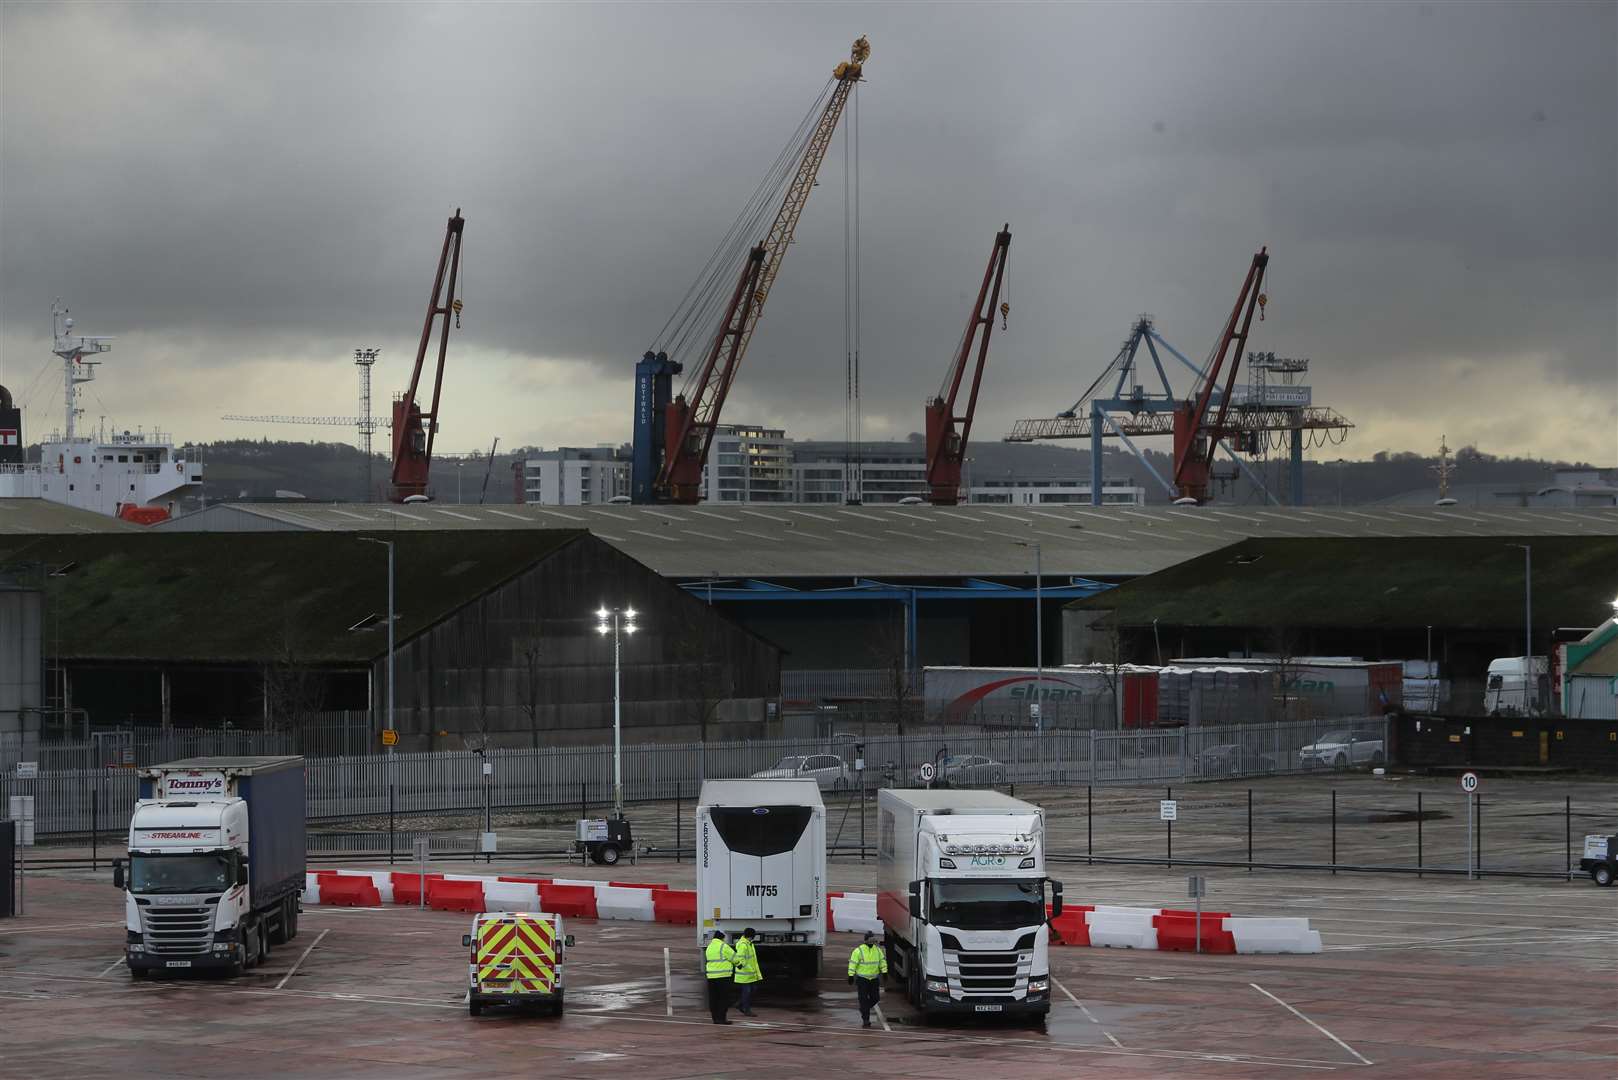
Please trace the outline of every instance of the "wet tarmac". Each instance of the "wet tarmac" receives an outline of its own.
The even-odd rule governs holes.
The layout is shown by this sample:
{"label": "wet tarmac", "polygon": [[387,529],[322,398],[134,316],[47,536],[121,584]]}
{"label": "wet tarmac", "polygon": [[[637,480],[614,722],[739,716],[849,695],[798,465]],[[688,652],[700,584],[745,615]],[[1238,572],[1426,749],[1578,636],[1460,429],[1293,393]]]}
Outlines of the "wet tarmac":
{"label": "wet tarmac", "polygon": [[[1618,1071],[1618,892],[1589,884],[1260,875],[1215,881],[1221,904],[1251,914],[1307,914],[1326,938],[1327,952],[1314,956],[1212,956],[1091,949],[1054,949],[1055,1007],[1045,1030],[1006,1020],[929,1026],[892,990],[883,996],[881,1024],[863,1030],[841,968],[854,935],[835,934],[825,977],[799,990],[766,987],[754,1005],[759,1017],[716,1029],[708,1020],[694,927],[569,920],[579,944],[569,956],[567,1012],[560,1020],[494,1010],[472,1019],[464,1002],[466,916],[405,908],[307,908],[298,938],[240,979],[131,979],[122,963],[122,900],[101,875],[65,872],[29,877],[27,916],[0,924],[0,1077],[452,1077],[528,1075],[637,1078],[875,1075],[890,1078],[1259,1077],[1338,1072],[1393,1077],[1614,1077]],[[1069,900],[1126,904],[1177,904],[1184,876],[1160,869],[1064,868]],[[617,872],[619,879],[667,880],[673,867],[642,866]],[[672,975],[665,990],[664,949]]]}

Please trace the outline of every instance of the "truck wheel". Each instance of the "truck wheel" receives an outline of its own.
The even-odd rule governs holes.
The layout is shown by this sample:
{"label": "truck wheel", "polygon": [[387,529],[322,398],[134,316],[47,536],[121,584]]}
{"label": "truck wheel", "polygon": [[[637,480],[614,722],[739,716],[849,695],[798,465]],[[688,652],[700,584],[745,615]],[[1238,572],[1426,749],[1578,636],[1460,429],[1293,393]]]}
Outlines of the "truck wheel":
{"label": "truck wheel", "polygon": [[620,859],[620,850],[615,844],[605,843],[599,849],[598,863],[602,865],[611,866],[616,865]]}
{"label": "truck wheel", "polygon": [[1611,864],[1601,863],[1592,868],[1591,873],[1592,880],[1600,887],[1610,887],[1614,880],[1614,872]]}
{"label": "truck wheel", "polygon": [[260,965],[269,958],[271,951],[272,934],[266,921],[262,921],[258,924],[259,956]]}
{"label": "truck wheel", "polygon": [[140,981],[148,979],[150,973],[146,968],[130,967],[129,972],[131,979],[135,981]]}
{"label": "truck wheel", "polygon": [[284,899],[279,905],[270,935],[270,940],[272,944],[278,945],[286,943],[289,939],[290,904],[288,899]]}
{"label": "truck wheel", "polygon": [[476,1017],[481,1015],[482,1009],[482,1002],[475,996],[469,995],[468,1002],[468,1011],[470,1016]]}

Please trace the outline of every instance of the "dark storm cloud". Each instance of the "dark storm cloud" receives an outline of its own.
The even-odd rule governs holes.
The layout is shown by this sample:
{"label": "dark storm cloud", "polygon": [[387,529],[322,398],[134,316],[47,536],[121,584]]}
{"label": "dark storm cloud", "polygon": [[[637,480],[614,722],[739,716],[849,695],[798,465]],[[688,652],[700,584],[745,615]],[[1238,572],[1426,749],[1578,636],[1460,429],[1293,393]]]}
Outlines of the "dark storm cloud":
{"label": "dark storm cloud", "polygon": [[[1556,413],[1558,397],[1575,396],[1608,431],[1535,431],[1528,442],[1539,451],[1614,457],[1618,81],[1612,4],[1024,6],[6,5],[0,111],[0,372],[33,371],[50,296],[66,294],[99,331],[198,344],[226,366],[239,353],[345,354],[356,344],[414,337],[446,215],[459,204],[467,213],[465,347],[485,365],[564,357],[593,364],[625,406],[610,439],[627,436],[628,371],[854,35],[871,35],[869,81],[860,92],[866,412],[900,432],[920,427],[920,400],[935,388],[999,224],[1012,222],[1012,324],[997,341],[977,433],[991,438],[1019,415],[1046,415],[1078,395],[1142,309],[1190,356],[1206,352],[1255,248],[1271,245],[1272,306],[1254,346],[1315,357],[1317,398],[1355,417],[1367,439],[1412,435],[1435,406],[1410,390],[1445,386],[1443,408],[1480,421]],[[837,139],[736,391],[735,419],[774,418],[803,436],[840,432],[843,268],[842,139]],[[220,411],[174,390],[173,427]],[[507,437],[549,443],[546,400],[531,401],[532,429]]]}

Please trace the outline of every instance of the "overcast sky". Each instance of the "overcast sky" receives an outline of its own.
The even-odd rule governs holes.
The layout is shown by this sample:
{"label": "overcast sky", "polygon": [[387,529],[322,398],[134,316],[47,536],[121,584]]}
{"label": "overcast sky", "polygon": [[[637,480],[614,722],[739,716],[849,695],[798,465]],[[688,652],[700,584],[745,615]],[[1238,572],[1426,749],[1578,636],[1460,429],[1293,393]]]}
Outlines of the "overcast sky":
{"label": "overcast sky", "polygon": [[[1270,246],[1269,308],[1249,347],[1313,358],[1315,403],[1335,406],[1358,426],[1335,457],[1473,443],[1486,451],[1618,462],[1618,5],[1607,3],[977,5],[7,4],[0,18],[0,380],[27,403],[31,439],[59,421],[62,392],[48,352],[51,297],[67,300],[83,332],[118,336],[85,405],[89,422],[159,425],[185,440],[261,434],[349,439],[349,431],[226,424],[221,412],[353,414],[355,346],[378,345],[377,411],[407,379],[446,216],[459,205],[466,215],[463,329],[453,334],[439,447],[587,444],[630,437],[632,367],[855,36],[869,34],[872,52],[860,92],[864,409],[872,438],[919,431],[1001,223],[1012,223],[1010,328],[995,335],[975,436],[997,439],[1017,417],[1051,415],[1079,396],[1144,310],[1183,352],[1199,360],[1213,344],[1255,249]],[[798,437],[840,437],[843,429],[843,138],[827,159],[724,417],[779,425]]]}

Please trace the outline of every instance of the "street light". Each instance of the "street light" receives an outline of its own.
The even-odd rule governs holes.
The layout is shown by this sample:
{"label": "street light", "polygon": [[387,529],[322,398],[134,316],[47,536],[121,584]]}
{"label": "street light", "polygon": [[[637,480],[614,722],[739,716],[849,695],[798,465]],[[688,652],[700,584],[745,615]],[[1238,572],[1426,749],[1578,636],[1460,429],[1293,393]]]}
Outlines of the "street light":
{"label": "street light", "polygon": [[[357,537],[362,542],[375,543],[386,547],[388,554],[387,646],[387,708],[385,730],[394,731],[395,689],[394,629],[395,617],[394,605],[395,591],[395,561],[394,542],[370,537]],[[389,756],[393,754],[393,745],[389,744],[386,749]]]}
{"label": "street light", "polygon": [[1014,541],[1018,546],[1032,547],[1035,557],[1035,600],[1036,658],[1036,677],[1034,715],[1036,732],[1042,730],[1042,717],[1041,697],[1043,678],[1042,613],[1042,551],[1040,542]]}
{"label": "street light", "polygon": [[1532,646],[1531,545],[1525,544],[1508,544],[1508,546],[1521,548],[1525,555],[1525,708],[1532,704],[1534,711],[1538,712],[1539,700],[1537,675],[1534,670]]}
{"label": "street light", "polygon": [[623,820],[622,776],[621,767],[621,659],[620,634],[633,634],[637,628],[634,621],[637,614],[632,607],[610,608],[604,606],[597,610],[597,630],[601,635],[612,634],[614,648],[613,713],[614,773],[613,791],[615,818]]}

